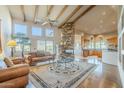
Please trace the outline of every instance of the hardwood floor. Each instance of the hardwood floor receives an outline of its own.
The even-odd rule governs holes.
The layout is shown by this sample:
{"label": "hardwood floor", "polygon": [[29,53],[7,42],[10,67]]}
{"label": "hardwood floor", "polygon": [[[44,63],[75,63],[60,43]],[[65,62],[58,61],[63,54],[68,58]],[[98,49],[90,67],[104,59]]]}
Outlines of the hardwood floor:
{"label": "hardwood floor", "polygon": [[80,88],[121,88],[122,86],[121,87],[121,82],[117,66],[105,64],[98,60],[93,58],[89,58],[88,61],[89,63],[93,63],[98,65],[96,69],[77,87]]}

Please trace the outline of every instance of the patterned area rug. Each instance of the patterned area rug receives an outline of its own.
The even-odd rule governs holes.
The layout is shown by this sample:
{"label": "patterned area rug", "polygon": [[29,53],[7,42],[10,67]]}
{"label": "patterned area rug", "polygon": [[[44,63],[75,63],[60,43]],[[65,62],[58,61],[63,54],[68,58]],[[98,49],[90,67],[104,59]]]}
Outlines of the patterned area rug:
{"label": "patterned area rug", "polygon": [[35,68],[31,70],[30,79],[30,80],[33,84],[35,87],[42,88],[40,87],[49,88],[62,88],[77,87],[90,73],[91,72],[96,68],[96,65],[94,64],[92,64],[84,62],[80,62],[76,64],[80,65],[79,66],[79,69],[72,73],[58,73],[54,71],[52,71],[49,69],[49,65],[47,66],[41,66],[33,67]]}

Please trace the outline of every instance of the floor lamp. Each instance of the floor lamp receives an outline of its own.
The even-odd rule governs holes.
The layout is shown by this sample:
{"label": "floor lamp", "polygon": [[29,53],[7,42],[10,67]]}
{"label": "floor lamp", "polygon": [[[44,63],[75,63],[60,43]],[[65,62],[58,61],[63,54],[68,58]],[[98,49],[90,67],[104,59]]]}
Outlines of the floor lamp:
{"label": "floor lamp", "polygon": [[13,57],[14,46],[15,47],[17,45],[15,40],[9,40],[7,44],[7,46],[11,48],[11,57]]}

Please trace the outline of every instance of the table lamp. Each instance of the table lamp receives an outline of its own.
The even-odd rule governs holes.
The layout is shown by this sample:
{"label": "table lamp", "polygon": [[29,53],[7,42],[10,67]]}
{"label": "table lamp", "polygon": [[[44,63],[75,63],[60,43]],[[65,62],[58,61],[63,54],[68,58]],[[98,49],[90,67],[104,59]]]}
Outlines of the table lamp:
{"label": "table lamp", "polygon": [[11,49],[11,55],[13,58],[13,51],[15,46],[17,45],[15,40],[9,40],[7,44],[7,47],[8,45]]}

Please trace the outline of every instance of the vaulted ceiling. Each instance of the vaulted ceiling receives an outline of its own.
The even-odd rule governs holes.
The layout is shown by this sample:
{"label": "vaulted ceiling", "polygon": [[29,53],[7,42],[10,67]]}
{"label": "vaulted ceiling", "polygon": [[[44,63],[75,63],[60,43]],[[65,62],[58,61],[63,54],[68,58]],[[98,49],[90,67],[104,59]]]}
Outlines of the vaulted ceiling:
{"label": "vaulted ceiling", "polygon": [[66,23],[66,22],[70,22],[74,23],[76,29],[79,31],[90,34],[99,34],[113,32],[117,31],[117,6],[104,6],[86,5],[8,5],[7,7],[9,10],[12,17],[12,19],[20,20],[25,21],[29,21],[35,23],[36,23],[39,21],[45,22],[44,21],[44,19],[47,17],[51,19],[52,20],[57,20],[57,26],[60,27]]}

